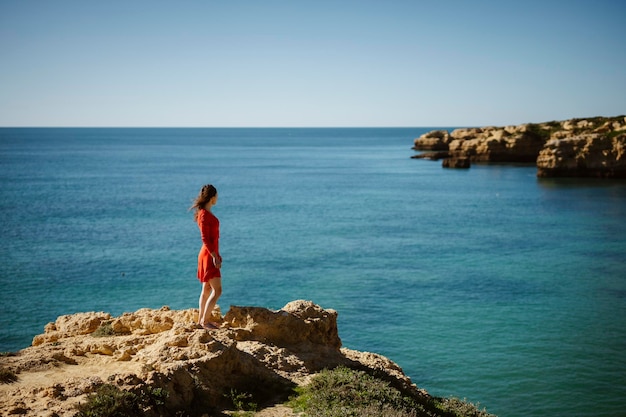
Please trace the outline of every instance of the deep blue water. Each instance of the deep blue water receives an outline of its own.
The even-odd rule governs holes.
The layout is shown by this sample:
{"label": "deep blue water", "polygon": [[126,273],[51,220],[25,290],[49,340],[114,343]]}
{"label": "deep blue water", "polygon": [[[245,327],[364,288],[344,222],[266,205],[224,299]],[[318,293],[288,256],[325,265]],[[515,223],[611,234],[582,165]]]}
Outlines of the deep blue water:
{"label": "deep blue water", "polygon": [[417,385],[436,395],[466,398],[501,416],[619,416],[626,410],[626,181],[536,178],[535,167],[510,165],[474,165],[470,170],[446,170],[437,162],[410,159],[412,140],[430,128],[363,129],[4,129],[0,129],[0,217],[2,236],[0,247],[0,351],[23,349],[56,316],[82,311],[105,311],[116,314],[144,307],[195,308],[200,287],[194,275],[200,236],[188,208],[203,183],[216,184],[220,197],[214,211],[221,221],[224,293],[219,303],[225,313],[230,305],[257,305],[277,309],[293,299],[308,299],[339,312],[339,332],[345,347],[382,353],[399,364]]}

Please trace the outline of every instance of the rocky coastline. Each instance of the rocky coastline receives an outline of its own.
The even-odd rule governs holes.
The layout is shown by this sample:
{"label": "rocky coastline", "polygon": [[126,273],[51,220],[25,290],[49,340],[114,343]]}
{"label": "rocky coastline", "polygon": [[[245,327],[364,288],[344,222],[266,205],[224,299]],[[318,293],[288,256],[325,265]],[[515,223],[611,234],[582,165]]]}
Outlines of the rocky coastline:
{"label": "rocky coastline", "polygon": [[537,177],[583,177],[626,178],[626,116],[597,117],[499,127],[494,126],[456,129],[451,132],[444,130],[433,130],[415,139],[413,149],[419,151],[428,151],[411,156],[415,158],[436,160],[443,159],[443,166],[454,168],[469,168],[472,163],[526,163],[537,164]]}
{"label": "rocky coastline", "polygon": [[386,382],[427,411],[427,415],[453,415],[442,411],[439,400],[416,386],[393,361],[376,353],[360,352],[343,347],[338,332],[336,311],[323,308],[309,301],[296,300],[275,311],[260,307],[231,307],[223,317],[218,310],[214,317],[221,327],[215,330],[207,330],[195,324],[198,310],[145,309],[115,317],[103,312],[78,313],[59,317],[55,322],[46,325],[44,333],[34,337],[32,345],[18,352],[1,356],[0,415],[80,416],[77,406],[86,402],[89,396],[105,385],[126,392],[148,394],[157,399],[144,409],[140,415],[153,416],[195,416],[232,415],[232,393],[246,393],[265,408],[254,415],[269,417],[299,415],[283,404],[296,387],[305,385],[320,371],[341,366],[364,372]]}

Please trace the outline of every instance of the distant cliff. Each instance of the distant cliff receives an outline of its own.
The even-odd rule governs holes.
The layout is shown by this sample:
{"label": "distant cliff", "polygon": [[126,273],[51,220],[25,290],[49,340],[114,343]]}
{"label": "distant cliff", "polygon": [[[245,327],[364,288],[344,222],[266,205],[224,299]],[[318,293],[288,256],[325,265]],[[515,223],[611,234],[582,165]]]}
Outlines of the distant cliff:
{"label": "distant cliff", "polygon": [[[448,400],[430,396],[426,391],[417,388],[396,364],[381,355],[342,348],[337,327],[337,311],[324,309],[308,301],[298,300],[287,304],[283,309],[275,311],[260,307],[232,307],[224,317],[218,314],[213,318],[222,324],[218,330],[206,330],[196,325],[197,310],[143,309],[116,317],[104,312],[79,313],[63,316],[45,326],[45,332],[35,337],[31,346],[16,353],[0,357],[0,415],[74,416],[80,413],[76,407],[104,388],[108,396],[100,397],[100,402],[122,402],[132,398],[141,406],[140,416],[204,416],[223,415],[240,398],[251,398],[264,407],[259,416],[297,416],[289,407],[281,405],[293,391],[294,387],[306,385],[317,372],[342,366],[363,372],[384,381],[420,406],[421,412],[409,415],[454,416],[442,406]],[[476,412],[471,415],[487,415]]]}
{"label": "distant cliff", "polygon": [[451,132],[440,130],[431,131],[414,140],[414,149],[421,151],[432,151],[413,156],[415,158],[444,159],[444,166],[468,168],[471,162],[509,162],[536,163],[539,177],[564,176],[626,178],[626,116],[618,117],[598,117],[526,124],[516,126],[457,129]]}

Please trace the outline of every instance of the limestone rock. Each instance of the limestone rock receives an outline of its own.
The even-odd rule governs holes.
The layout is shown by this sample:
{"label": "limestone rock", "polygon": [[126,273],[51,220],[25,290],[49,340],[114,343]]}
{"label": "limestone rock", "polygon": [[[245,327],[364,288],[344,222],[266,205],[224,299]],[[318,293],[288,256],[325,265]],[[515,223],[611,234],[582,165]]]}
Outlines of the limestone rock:
{"label": "limestone rock", "polygon": [[78,313],[76,314],[59,316],[54,323],[49,323],[44,327],[45,333],[34,337],[33,344],[35,346],[45,343],[49,343],[54,342],[60,338],[64,338],[71,334],[75,334],[82,335],[92,333],[105,321],[112,317],[107,313]]}
{"label": "limestone rock", "polygon": [[[450,158],[461,158],[463,167],[468,167],[463,158],[467,158],[473,162],[534,162],[541,148],[545,142],[546,137],[530,125],[472,128],[455,129],[449,134],[441,130],[429,132],[414,140],[414,150],[430,150],[449,151]],[[459,165],[459,162],[452,161],[443,165],[450,167]]]}
{"label": "limestone rock", "polygon": [[[497,127],[493,126],[457,129],[448,134],[444,131],[438,130],[427,133],[414,140],[414,150],[435,150],[448,153],[449,160],[444,160],[444,167],[469,167],[469,162],[528,163],[536,163],[538,167],[538,176],[582,176],[623,177],[620,156],[620,133],[626,133],[626,117],[597,117],[540,123],[531,123],[514,126]],[[413,156],[422,159],[434,159],[431,154]]]}
{"label": "limestone rock", "polygon": [[460,156],[462,157],[453,157],[447,158],[443,160],[442,165],[445,168],[458,168],[465,169],[470,168],[470,160],[468,157],[464,157]]}
{"label": "limestone rock", "polygon": [[414,150],[431,150],[435,151],[444,150],[448,150],[448,145],[451,139],[450,135],[447,131],[443,130],[435,130],[422,135],[414,140]]}
{"label": "limestone rock", "polygon": [[422,398],[430,398],[426,392],[418,389],[394,362],[379,355],[342,348],[337,327],[337,311],[323,308],[309,301],[296,300],[275,311],[260,307],[231,307],[226,316],[215,318],[222,324],[218,330],[206,330],[196,325],[197,310],[143,309],[112,318],[108,313],[80,313],[60,317],[53,323],[46,326],[44,334],[35,337],[31,346],[12,355],[0,357],[0,368],[17,374],[17,381],[0,385],[0,415],[16,414],[74,416],[77,412],[76,405],[104,384],[111,384],[128,391],[142,393],[160,389],[169,394],[163,403],[144,410],[146,415],[211,414],[230,404],[231,391],[252,393],[258,402],[270,404],[283,401],[294,386],[306,383],[317,371],[342,365],[363,370],[388,381],[403,391]]}
{"label": "limestone rock", "polygon": [[[301,346],[305,344],[313,344],[331,347],[338,350],[341,346],[341,341],[338,335],[336,320],[337,312],[333,310],[325,310],[309,301],[300,300],[289,303],[281,310],[275,312],[261,307],[240,307],[232,306],[224,319],[232,326],[240,328],[239,337],[246,340],[255,340],[262,341],[269,340],[274,344],[280,346]],[[284,329],[292,329],[288,333]]]}
{"label": "limestone rock", "polygon": [[434,151],[432,152],[425,152],[421,153],[411,156],[412,159],[425,159],[432,160],[436,161],[436,160],[448,158],[450,157],[450,153],[447,151]]}
{"label": "limestone rock", "polygon": [[602,133],[592,133],[564,139],[555,139],[548,142],[539,155],[537,162],[539,177],[569,176],[582,177],[599,177],[626,178],[626,132],[612,137]]}
{"label": "limestone rock", "polygon": [[522,125],[514,129],[510,129],[490,127],[479,129],[463,129],[464,135],[454,134],[455,140],[451,141],[449,148],[452,157],[467,157],[473,162],[534,162],[545,141],[546,137],[539,132],[529,129],[527,125]]}

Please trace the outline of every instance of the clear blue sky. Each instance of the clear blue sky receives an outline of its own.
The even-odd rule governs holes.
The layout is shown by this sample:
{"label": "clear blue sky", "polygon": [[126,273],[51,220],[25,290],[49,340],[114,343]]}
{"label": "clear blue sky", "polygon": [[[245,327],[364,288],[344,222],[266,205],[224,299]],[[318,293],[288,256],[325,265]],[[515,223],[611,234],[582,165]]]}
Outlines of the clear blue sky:
{"label": "clear blue sky", "polygon": [[623,0],[513,1],[442,1],[242,0],[167,1],[0,0],[0,126],[461,126],[504,125],[602,115],[611,116],[626,114],[626,4]]}

